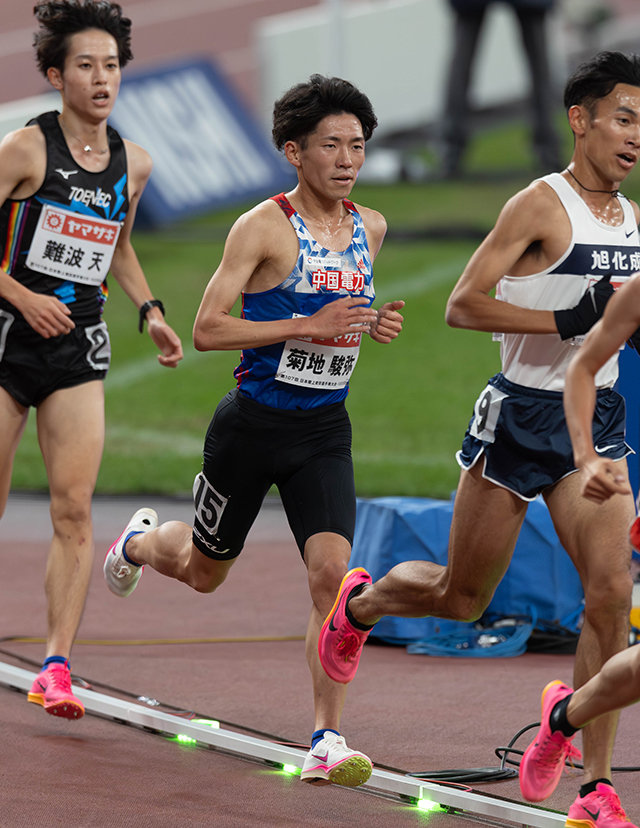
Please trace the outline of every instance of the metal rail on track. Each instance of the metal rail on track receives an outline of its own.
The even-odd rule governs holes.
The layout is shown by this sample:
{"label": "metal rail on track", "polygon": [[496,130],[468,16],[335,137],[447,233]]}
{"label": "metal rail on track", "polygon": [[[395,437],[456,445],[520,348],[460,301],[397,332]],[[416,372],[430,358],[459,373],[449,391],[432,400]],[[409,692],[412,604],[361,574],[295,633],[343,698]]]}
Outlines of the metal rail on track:
{"label": "metal rail on track", "polygon": [[[230,753],[283,766],[287,765],[301,768],[306,754],[302,750],[240,733],[218,728],[155,709],[144,704],[123,700],[74,685],[74,693],[84,704],[87,712],[159,733],[190,738],[199,743]],[[362,788],[417,801],[426,801],[472,815],[507,821],[526,828],[553,828],[564,826],[565,818],[563,814],[474,791],[423,781],[410,776],[374,768],[371,777]],[[28,692],[37,674],[0,662],[0,683],[10,688]]]}

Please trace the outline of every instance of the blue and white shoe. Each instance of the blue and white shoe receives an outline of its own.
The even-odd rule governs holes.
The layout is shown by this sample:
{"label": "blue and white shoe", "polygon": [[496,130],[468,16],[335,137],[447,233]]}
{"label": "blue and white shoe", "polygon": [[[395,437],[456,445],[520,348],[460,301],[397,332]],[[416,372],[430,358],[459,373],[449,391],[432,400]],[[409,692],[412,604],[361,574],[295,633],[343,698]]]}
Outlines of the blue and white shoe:
{"label": "blue and white shoe", "polygon": [[373,766],[371,760],[364,754],[348,748],[343,737],[331,731],[326,731],[324,735],[309,752],[305,759],[301,773],[301,780],[311,783],[322,784],[331,783],[348,787],[355,787],[361,785],[367,781],[371,775]]}
{"label": "blue and white shoe", "polygon": [[140,578],[144,567],[131,564],[124,556],[124,549],[126,543],[132,535],[147,532],[158,527],[158,514],[151,508],[141,508],[134,514],[122,533],[109,549],[105,557],[103,568],[104,575],[108,588],[116,595],[120,597],[127,597],[135,589]]}

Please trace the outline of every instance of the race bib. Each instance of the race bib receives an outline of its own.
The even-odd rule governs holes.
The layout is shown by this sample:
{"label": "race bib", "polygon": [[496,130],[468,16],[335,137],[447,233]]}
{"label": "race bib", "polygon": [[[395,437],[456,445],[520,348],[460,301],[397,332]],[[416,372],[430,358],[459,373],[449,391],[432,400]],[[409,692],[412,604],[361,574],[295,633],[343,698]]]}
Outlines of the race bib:
{"label": "race bib", "polygon": [[495,442],[495,429],[500,413],[502,402],[508,395],[489,384],[481,393],[476,402],[474,408],[474,417],[470,427],[470,434],[480,440],[491,443]]}
{"label": "race bib", "polygon": [[81,215],[59,207],[44,205],[36,228],[27,259],[27,266],[34,271],[66,280],[89,285],[100,286],[107,276],[121,227],[120,223],[95,217]]}
{"label": "race bib", "polygon": [[108,370],[111,359],[111,347],[106,323],[103,321],[95,325],[87,327],[84,330],[89,346],[86,356],[88,364],[96,371]]}
{"label": "race bib", "polygon": [[361,331],[326,340],[316,340],[309,338],[286,340],[275,377],[277,380],[294,385],[308,387],[320,390],[333,390],[345,387],[348,383],[358,358],[361,339]]}
{"label": "race bib", "polygon": [[0,309],[0,362],[4,354],[8,332],[15,319],[13,315],[6,311]]}

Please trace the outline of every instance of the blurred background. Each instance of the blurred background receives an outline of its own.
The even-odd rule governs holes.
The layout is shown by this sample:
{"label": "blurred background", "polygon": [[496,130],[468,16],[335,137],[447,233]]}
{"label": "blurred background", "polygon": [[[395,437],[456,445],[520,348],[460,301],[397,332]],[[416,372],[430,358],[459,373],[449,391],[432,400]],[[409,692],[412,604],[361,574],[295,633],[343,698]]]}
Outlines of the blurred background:
{"label": "blurred background", "polygon": [[[220,259],[225,236],[237,216],[260,199],[294,186],[291,172],[269,143],[272,103],[284,90],[315,72],[345,76],[370,96],[380,122],[352,198],[385,214],[390,230],[374,271],[378,301],[405,298],[405,331],[391,346],[365,342],[349,396],[358,494],[449,498],[459,475],[454,457],[480,389],[500,365],[497,347],[488,334],[449,330],[443,321],[446,298],[470,255],[494,223],[503,202],[537,175],[564,167],[571,155],[572,141],[561,103],[565,79],[578,63],[602,48],[636,52],[640,38],[640,4],[631,0],[309,0],[124,0],[121,5],[133,23],[133,60],[126,70],[112,122],[124,136],[142,144],[154,158],[154,173],[141,204],[134,243],[155,294],[164,300],[169,320],[184,339],[185,361],[174,373],[158,367],[148,338],[138,335],[136,313],[113,280],[106,315],[112,336],[113,362],[107,381],[107,443],[97,491],[105,493],[148,492],[186,495],[201,464],[201,443],[216,402],[232,385],[237,353],[196,354],[191,345],[191,326],[205,286]],[[0,37],[0,137],[43,110],[56,108],[58,99],[37,71],[32,53],[33,1],[3,0],[3,25]],[[14,489],[46,490],[46,480],[32,421],[15,460]],[[638,444],[637,400],[629,405],[631,443]],[[634,388],[637,354],[623,359],[623,373]],[[623,187],[628,197],[640,197],[640,180],[634,171]]]}

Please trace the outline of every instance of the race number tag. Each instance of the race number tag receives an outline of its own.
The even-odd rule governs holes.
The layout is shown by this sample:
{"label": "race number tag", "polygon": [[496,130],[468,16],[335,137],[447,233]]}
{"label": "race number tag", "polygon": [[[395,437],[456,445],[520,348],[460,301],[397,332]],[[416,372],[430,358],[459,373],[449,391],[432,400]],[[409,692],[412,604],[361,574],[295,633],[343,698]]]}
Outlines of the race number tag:
{"label": "race number tag", "polygon": [[330,390],[344,388],[347,384],[355,367],[358,358],[362,332],[356,332],[325,340],[317,340],[309,338],[286,340],[275,376],[277,380],[290,384],[321,390]]}
{"label": "race number tag", "polygon": [[108,273],[120,230],[121,223],[91,216],[82,215],[51,205],[44,205],[32,241],[27,260],[27,266],[36,272],[79,283],[98,286],[104,281]]}
{"label": "race number tag", "polygon": [[85,335],[89,343],[89,348],[86,357],[89,364],[93,369],[99,371],[108,370],[111,358],[111,349],[107,326],[105,322],[101,322],[95,325],[84,328]]}
{"label": "race number tag", "polygon": [[485,442],[493,443],[495,439],[495,428],[500,413],[502,402],[508,395],[489,384],[481,393],[476,402],[474,408],[474,417],[470,429],[471,435]]}
{"label": "race number tag", "polygon": [[197,518],[203,526],[210,534],[215,536],[218,532],[219,524],[228,501],[228,498],[220,494],[209,482],[201,471],[195,478],[194,482],[193,491],[195,510]]}
{"label": "race number tag", "polygon": [[1,361],[5,350],[8,331],[14,321],[15,317],[7,311],[0,309],[0,361]]}

